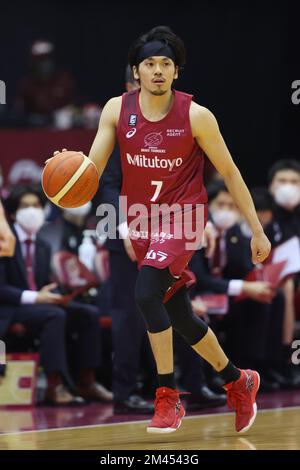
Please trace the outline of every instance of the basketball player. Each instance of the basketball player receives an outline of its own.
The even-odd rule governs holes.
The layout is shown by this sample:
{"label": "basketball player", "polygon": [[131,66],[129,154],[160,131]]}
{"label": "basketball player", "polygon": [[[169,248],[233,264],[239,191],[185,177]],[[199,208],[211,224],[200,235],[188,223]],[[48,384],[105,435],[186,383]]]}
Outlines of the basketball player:
{"label": "basketball player", "polygon": [[[129,225],[134,221],[129,208],[136,203],[142,203],[149,211],[151,204],[179,204],[182,209],[185,204],[202,204],[204,208],[204,225],[207,218],[207,198],[202,177],[205,153],[222,176],[235,202],[248,222],[253,234],[251,242],[253,263],[258,263],[266,259],[270,251],[270,244],[258,220],[250,194],[224,142],[215,118],[211,112],[193,101],[192,96],[172,89],[172,85],[185,61],[184,43],[167,27],[157,27],[136,40],[129,50],[129,63],[132,68],[134,77],[140,84],[140,89],[109,100],[104,108],[100,119],[99,128],[89,155],[102,175],[117,138],[120,146],[123,179],[122,194],[127,196],[128,213],[127,218]],[[236,432],[244,432],[253,424],[256,414],[255,398],[259,387],[259,375],[255,370],[238,370],[224,354],[212,330],[199,318],[193,314],[185,285],[182,280],[193,251],[186,248],[187,237],[176,238],[172,231],[176,224],[170,224],[170,234],[161,233],[161,219],[157,223],[158,233],[131,231],[131,239],[140,269],[136,285],[136,303],[144,316],[157,367],[159,387],[156,392],[155,414],[147,430],[153,433],[169,433],[178,429],[185,413],[179,393],[175,388],[173,362],[172,328],[176,329],[198,354],[208,361],[224,380],[229,404],[236,409]],[[164,295],[171,290],[173,295]]]}
{"label": "basketball player", "polygon": [[15,247],[15,238],[6,220],[3,207],[1,201],[0,202],[0,256],[9,256],[9,257],[13,256]]}

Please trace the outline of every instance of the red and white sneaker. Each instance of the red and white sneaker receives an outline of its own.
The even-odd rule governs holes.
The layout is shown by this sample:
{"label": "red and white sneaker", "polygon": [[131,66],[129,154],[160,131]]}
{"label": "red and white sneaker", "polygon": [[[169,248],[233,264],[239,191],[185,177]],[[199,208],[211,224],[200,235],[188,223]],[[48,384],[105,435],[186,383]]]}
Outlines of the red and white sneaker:
{"label": "red and white sneaker", "polygon": [[147,433],[170,433],[176,431],[180,427],[182,418],[185,416],[185,411],[179,397],[180,393],[176,390],[166,387],[159,387],[156,391],[155,412],[150,424],[147,428]]}
{"label": "red and white sneaker", "polygon": [[224,385],[223,387],[227,392],[227,402],[228,406],[236,411],[236,417],[235,424],[237,432],[242,433],[246,432],[253,424],[257,414],[256,395],[258,391],[260,383],[260,377],[257,371],[247,370],[240,370],[241,374],[240,378],[236,381]]}

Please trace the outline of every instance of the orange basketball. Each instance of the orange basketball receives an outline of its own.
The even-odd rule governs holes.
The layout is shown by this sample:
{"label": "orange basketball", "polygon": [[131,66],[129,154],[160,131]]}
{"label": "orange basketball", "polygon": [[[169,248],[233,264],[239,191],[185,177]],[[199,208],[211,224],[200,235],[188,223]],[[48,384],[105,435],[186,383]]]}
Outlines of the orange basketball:
{"label": "orange basketball", "polygon": [[60,207],[67,208],[73,208],[81,206],[91,200],[97,191],[99,182],[99,176],[98,171],[94,163],[87,157],[81,153],[74,151],[64,151],[55,156],[45,165],[42,176],[42,185],[44,192],[49,200]]}

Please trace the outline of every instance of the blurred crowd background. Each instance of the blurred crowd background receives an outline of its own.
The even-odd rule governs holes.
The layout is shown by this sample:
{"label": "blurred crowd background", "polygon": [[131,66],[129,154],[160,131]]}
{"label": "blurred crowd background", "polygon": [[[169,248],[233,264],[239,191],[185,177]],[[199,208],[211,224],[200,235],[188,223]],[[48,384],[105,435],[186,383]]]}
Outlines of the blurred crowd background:
{"label": "blurred crowd background", "polygon": [[[207,259],[202,249],[195,254],[191,266],[197,278],[197,285],[190,291],[194,311],[210,323],[225,350],[238,366],[258,369],[262,377],[262,389],[267,392],[300,388],[300,370],[292,361],[293,341],[299,338],[299,270],[297,263],[300,239],[300,208],[299,107],[292,102],[292,82],[300,78],[296,36],[297,18],[294,3],[253,2],[247,6],[237,2],[228,2],[222,6],[217,2],[202,1],[194,5],[188,2],[180,9],[168,2],[141,5],[137,3],[59,2],[46,1],[41,4],[30,2],[16,6],[13,1],[4,7],[3,18],[7,17],[0,32],[0,79],[6,83],[6,105],[0,105],[0,191],[2,200],[18,241],[14,259],[0,259],[0,338],[5,340],[10,352],[38,351],[40,355],[39,384],[39,401],[57,405],[65,404],[82,405],[91,400],[113,402],[115,413],[150,413],[153,409],[146,399],[152,396],[156,385],[154,365],[143,321],[134,304],[134,285],[137,269],[126,240],[110,241],[95,235],[97,224],[96,209],[100,203],[110,202],[117,206],[120,183],[117,148],[100,183],[99,191],[92,203],[77,209],[60,210],[45,200],[40,187],[40,179],[44,161],[56,150],[65,147],[87,153],[95,135],[102,107],[109,98],[120,94],[135,85],[127,69],[127,48],[137,36],[157,24],[168,24],[184,40],[187,50],[187,64],[175,87],[195,95],[195,100],[213,111],[233,156],[251,190],[257,211],[274,249],[287,242],[286,255],[294,266],[278,285],[271,285],[263,278],[246,277],[253,271],[250,250],[250,230],[214,168],[208,162],[205,169],[211,222],[216,242],[214,257]],[[192,392],[189,409],[224,405],[225,399],[220,380],[208,366],[175,335],[176,368],[178,387]],[[23,228],[32,234],[29,240]]]}

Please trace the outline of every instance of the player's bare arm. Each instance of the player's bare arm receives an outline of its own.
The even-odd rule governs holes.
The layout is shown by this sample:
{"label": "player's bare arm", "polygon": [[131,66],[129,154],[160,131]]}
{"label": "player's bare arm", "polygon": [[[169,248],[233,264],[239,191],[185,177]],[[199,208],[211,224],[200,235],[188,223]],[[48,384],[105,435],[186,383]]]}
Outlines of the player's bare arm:
{"label": "player's bare arm", "polygon": [[270,243],[265,235],[262,227],[258,219],[250,193],[238,169],[233,160],[221,134],[217,121],[213,114],[206,108],[192,102],[190,110],[190,118],[193,135],[199,145],[224,179],[226,185],[240,210],[247,220],[252,231],[253,235],[251,243],[252,255],[252,261],[255,263],[261,262],[268,257],[271,247]]}
{"label": "player's bare arm", "polygon": [[121,109],[122,97],[116,97],[109,100],[104,107],[100,118],[99,127],[95,138],[89,153],[89,157],[95,164],[99,172],[100,178],[105,168],[108,160],[114,148],[116,140],[116,130]]}

